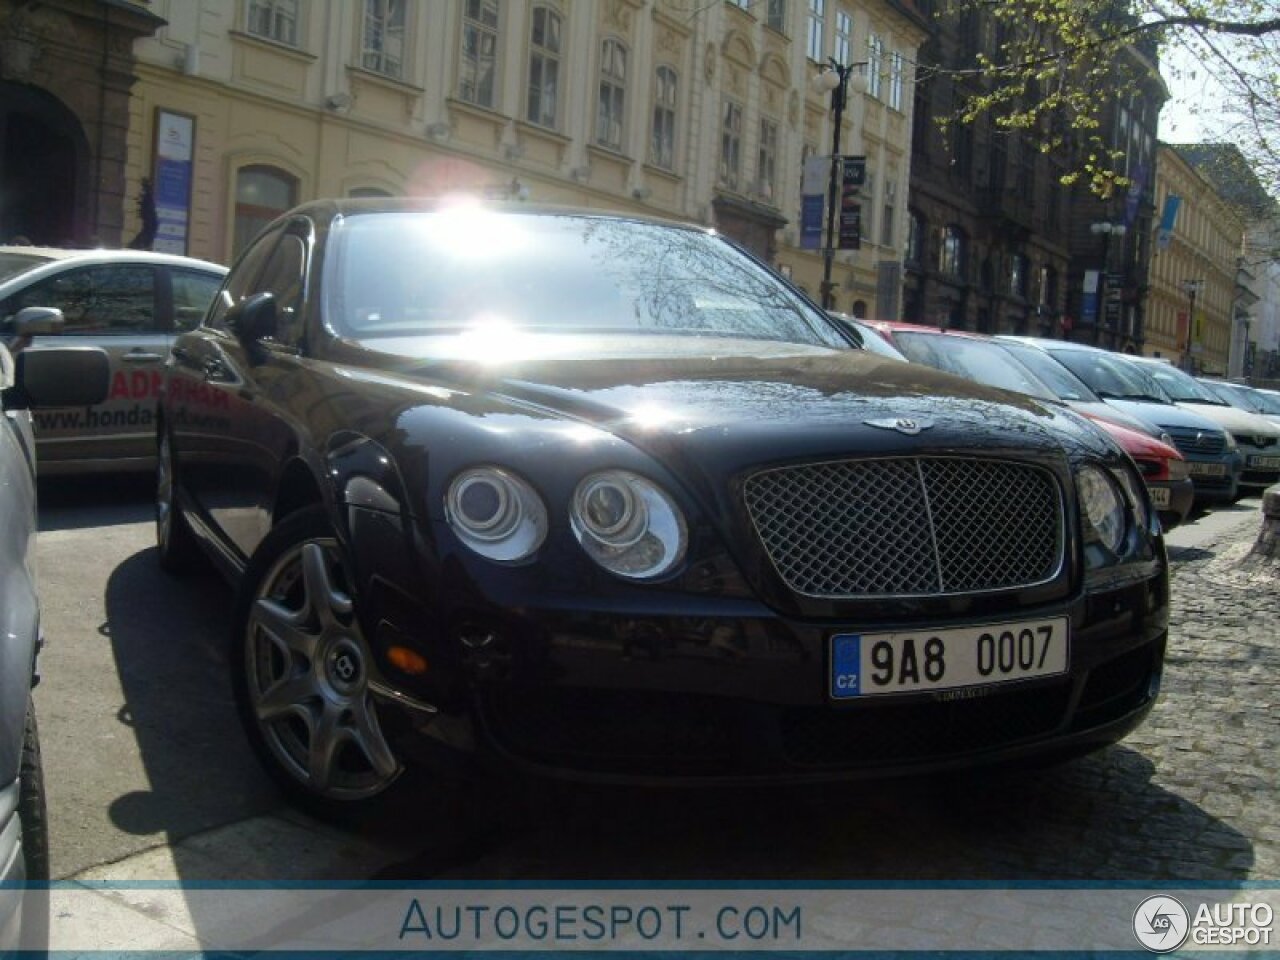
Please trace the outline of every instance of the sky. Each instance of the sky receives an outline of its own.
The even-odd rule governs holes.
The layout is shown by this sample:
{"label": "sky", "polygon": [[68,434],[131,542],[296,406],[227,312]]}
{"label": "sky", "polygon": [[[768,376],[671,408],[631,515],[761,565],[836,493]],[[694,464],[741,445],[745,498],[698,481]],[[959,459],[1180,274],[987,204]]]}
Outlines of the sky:
{"label": "sky", "polygon": [[1213,124],[1224,95],[1222,89],[1208,70],[1186,51],[1175,46],[1162,51],[1162,73],[1172,97],[1164,106],[1159,117],[1159,138],[1168,143],[1184,143],[1207,142],[1222,139],[1223,133]]}

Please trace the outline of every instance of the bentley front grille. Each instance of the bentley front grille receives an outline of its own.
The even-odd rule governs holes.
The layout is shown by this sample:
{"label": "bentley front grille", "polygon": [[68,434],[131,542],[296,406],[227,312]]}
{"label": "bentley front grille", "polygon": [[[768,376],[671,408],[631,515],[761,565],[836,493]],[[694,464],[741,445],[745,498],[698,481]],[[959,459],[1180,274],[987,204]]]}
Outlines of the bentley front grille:
{"label": "bentley front grille", "polygon": [[1051,581],[1062,567],[1064,548],[1064,507],[1058,483],[1046,469],[1014,462],[941,457],[850,460],[775,468],[752,475],[745,483],[746,505],[766,552],[783,580],[795,593],[816,598],[945,595],[1016,588]]}

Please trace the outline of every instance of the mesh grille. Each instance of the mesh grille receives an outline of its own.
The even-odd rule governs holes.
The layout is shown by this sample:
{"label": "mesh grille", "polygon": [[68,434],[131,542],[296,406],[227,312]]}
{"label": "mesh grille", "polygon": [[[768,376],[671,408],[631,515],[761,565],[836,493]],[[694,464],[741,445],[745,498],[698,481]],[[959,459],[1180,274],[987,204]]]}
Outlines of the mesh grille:
{"label": "mesh grille", "polygon": [[1043,582],[1054,576],[1062,563],[1062,503],[1052,476],[1042,469],[1015,463],[942,458],[899,458],[815,464],[764,471],[749,478],[744,488],[747,507],[769,557],[787,585],[798,594],[816,597],[944,594],[1009,588]]}
{"label": "mesh grille", "polygon": [[1225,438],[1223,434],[1218,432],[1211,432],[1182,428],[1166,428],[1173,440],[1176,447],[1184,454],[1216,455],[1223,452],[1225,445]]}

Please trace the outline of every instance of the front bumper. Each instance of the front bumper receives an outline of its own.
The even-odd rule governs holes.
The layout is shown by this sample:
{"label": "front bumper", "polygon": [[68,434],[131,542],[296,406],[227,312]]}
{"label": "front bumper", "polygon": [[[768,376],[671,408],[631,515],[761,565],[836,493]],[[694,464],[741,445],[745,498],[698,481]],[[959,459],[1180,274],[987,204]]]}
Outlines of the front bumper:
{"label": "front bumper", "polygon": [[1252,488],[1264,488],[1280,481],[1280,447],[1273,445],[1263,448],[1242,444],[1238,447],[1244,464],[1240,477],[1240,486]]}
{"label": "front bumper", "polygon": [[[1191,510],[1195,496],[1194,482],[1189,477],[1179,481],[1166,480],[1156,481],[1147,481],[1147,485],[1152,494],[1153,499],[1167,496],[1167,504],[1155,506],[1164,531],[1171,529],[1184,521]],[[1155,490],[1167,490],[1168,494],[1157,494]]]}
{"label": "front bumper", "polygon": [[[1053,754],[1084,752],[1118,740],[1139,723],[1154,703],[1160,681],[1167,630],[1167,572],[1162,559],[1152,563],[1144,578],[1074,597],[1070,602],[1008,614],[1008,621],[1066,615],[1072,624],[1067,674],[967,689],[960,693],[916,694],[835,702],[829,698],[829,638],[838,633],[941,628],[993,622],[992,616],[925,623],[820,623],[783,619],[756,604],[697,597],[686,610],[627,611],[573,607],[496,605],[488,611],[471,608],[464,623],[428,639],[422,624],[442,621],[399,604],[401,621],[389,626],[386,609],[374,612],[384,626],[375,637],[375,656],[384,637],[420,646],[427,661],[454,670],[441,713],[410,733],[453,748],[495,753],[524,767],[562,777],[620,782],[723,782],[825,780],[927,773]],[[423,691],[404,691],[427,700]]]}

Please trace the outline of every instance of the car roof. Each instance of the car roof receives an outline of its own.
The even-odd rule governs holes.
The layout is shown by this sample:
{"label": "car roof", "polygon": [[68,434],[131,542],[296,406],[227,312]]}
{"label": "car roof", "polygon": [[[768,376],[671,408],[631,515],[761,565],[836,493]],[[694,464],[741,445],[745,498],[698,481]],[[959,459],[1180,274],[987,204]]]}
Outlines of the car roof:
{"label": "car roof", "polygon": [[152,251],[129,249],[87,248],[68,248],[37,246],[0,245],[0,254],[11,254],[42,259],[47,262],[144,263],[156,263],[204,269],[211,269],[225,273],[227,268],[214,262],[183,256]]}
{"label": "car roof", "polygon": [[945,328],[902,321],[875,321],[874,326],[894,332],[913,332],[936,335],[954,337],[979,341],[991,342],[993,338],[986,334],[972,331]]}
{"label": "car roof", "polygon": [[1115,352],[1087,344],[1053,338],[1035,337],[1001,334],[995,337],[996,340],[1004,340],[1032,345],[1044,349],[1070,349],[1085,352],[1106,353],[1110,354]]}

